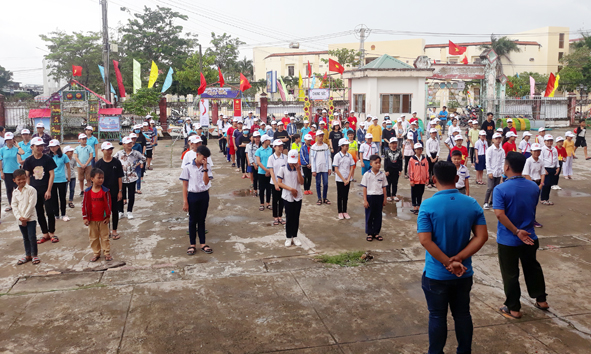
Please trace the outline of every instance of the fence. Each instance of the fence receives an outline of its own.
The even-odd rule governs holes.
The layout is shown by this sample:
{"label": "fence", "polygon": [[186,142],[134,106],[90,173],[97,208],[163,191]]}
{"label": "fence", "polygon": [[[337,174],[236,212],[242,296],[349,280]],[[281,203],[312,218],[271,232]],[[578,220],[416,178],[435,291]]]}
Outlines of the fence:
{"label": "fence", "polygon": [[502,118],[524,118],[529,119],[532,123],[532,128],[537,128],[542,126],[553,127],[565,127],[570,125],[569,106],[569,98],[563,98],[535,97],[532,99],[520,99],[516,98],[494,99],[483,100],[483,106],[495,114],[495,119]]}

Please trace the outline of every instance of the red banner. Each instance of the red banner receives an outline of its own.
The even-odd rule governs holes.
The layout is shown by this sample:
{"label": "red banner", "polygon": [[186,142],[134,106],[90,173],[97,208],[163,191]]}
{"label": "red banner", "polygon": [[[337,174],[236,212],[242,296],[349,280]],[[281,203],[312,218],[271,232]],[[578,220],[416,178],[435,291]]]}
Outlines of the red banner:
{"label": "red banner", "polygon": [[240,117],[242,116],[241,109],[241,99],[234,99],[234,117]]}

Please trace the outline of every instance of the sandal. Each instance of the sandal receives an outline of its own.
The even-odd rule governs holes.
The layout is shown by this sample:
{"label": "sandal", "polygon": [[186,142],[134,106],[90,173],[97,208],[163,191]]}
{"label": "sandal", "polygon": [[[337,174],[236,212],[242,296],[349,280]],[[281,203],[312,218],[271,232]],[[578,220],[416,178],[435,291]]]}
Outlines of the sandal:
{"label": "sandal", "polygon": [[279,225],[279,220],[275,219],[273,223],[274,227],[275,226]]}
{"label": "sandal", "polygon": [[371,242],[373,241],[373,236],[369,235],[366,237],[366,241]]}
{"label": "sandal", "polygon": [[111,234],[111,238],[114,240],[116,240],[120,239],[121,235],[120,237],[120,234],[116,233],[118,234]]}
{"label": "sandal", "polygon": [[271,205],[267,205],[266,208],[270,210],[272,210],[272,206]]}
{"label": "sandal", "polygon": [[375,236],[375,240],[376,239],[379,241],[383,241],[383,237],[379,235]]}
{"label": "sandal", "polygon": [[75,206],[73,202],[69,202],[68,205],[69,208],[75,208]]}
{"label": "sandal", "polygon": [[112,261],[113,259],[114,258],[110,255],[106,255],[105,257],[105,261]]}
{"label": "sandal", "polygon": [[11,207],[7,207],[5,210],[5,212],[9,212],[13,210],[12,209]]}
{"label": "sandal", "polygon": [[192,246],[190,246],[187,250],[187,254],[190,255],[194,255],[196,251],[196,247]]}
{"label": "sandal", "polygon": [[135,192],[138,194],[142,194],[142,192],[143,191],[139,190]]}
{"label": "sandal", "polygon": [[265,207],[264,206],[260,206],[259,209],[259,211],[264,211],[265,209]]}
{"label": "sandal", "polygon": [[279,221],[282,225],[285,225],[286,223],[286,221],[280,218]]}
{"label": "sandal", "polygon": [[98,256],[92,256],[94,257],[90,259],[90,262],[95,262],[99,260],[100,259],[100,255],[96,255]]}
{"label": "sandal", "polygon": [[48,238],[43,237],[37,240],[37,244],[42,244],[51,240],[52,239],[48,237]]}
{"label": "sandal", "polygon": [[213,251],[208,245],[204,245],[206,246],[201,247],[201,250],[206,253],[209,254],[213,253]]}
{"label": "sandal", "polygon": [[316,204],[317,205],[322,205],[322,200],[319,199]]}
{"label": "sandal", "polygon": [[327,199],[325,199],[324,202],[325,204],[330,205],[331,205],[331,202]]}
{"label": "sandal", "polygon": [[519,319],[523,316],[516,316],[512,315],[510,310],[509,310],[507,306],[502,306],[499,310],[504,317],[512,319]]}
{"label": "sandal", "polygon": [[535,301],[534,306],[537,308],[543,311],[548,311],[550,307],[549,306],[545,307],[543,307],[538,303],[540,302],[536,302]]}
{"label": "sandal", "polygon": [[57,243],[59,242],[59,238],[58,237],[54,235],[54,236],[51,237],[51,242],[53,243]]}
{"label": "sandal", "polygon": [[39,264],[40,262],[40,258],[38,257],[33,257],[32,262],[34,264]]}
{"label": "sandal", "polygon": [[24,257],[22,258],[17,261],[17,265],[21,265],[26,263],[30,261],[32,261],[26,257]]}

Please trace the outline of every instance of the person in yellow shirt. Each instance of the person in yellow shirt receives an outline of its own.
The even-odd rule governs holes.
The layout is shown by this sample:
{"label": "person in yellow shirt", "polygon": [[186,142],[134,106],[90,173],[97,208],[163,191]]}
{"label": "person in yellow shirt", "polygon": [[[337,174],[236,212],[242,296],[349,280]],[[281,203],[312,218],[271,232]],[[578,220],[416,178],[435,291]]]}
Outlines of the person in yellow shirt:
{"label": "person in yellow shirt", "polygon": [[[354,176],[355,169],[357,165],[358,157],[359,144],[358,143],[355,139],[355,132],[352,130],[348,130],[346,139],[349,141],[349,145],[348,152],[353,158],[355,162],[355,164],[352,171],[352,176]],[[357,181],[353,178],[352,177],[351,182],[355,182]]]}
{"label": "person in yellow shirt", "polygon": [[301,136],[297,133],[292,136],[293,143],[291,145],[291,150],[297,150],[299,154],[302,143],[301,145]]}
{"label": "person in yellow shirt", "polygon": [[372,125],[368,126],[367,133],[372,134],[373,138],[373,142],[374,146],[376,146],[378,152],[382,151],[380,150],[381,144],[382,128],[378,123],[378,117],[372,117]]}
{"label": "person in yellow shirt", "polygon": [[573,140],[575,134],[569,131],[565,132],[566,139],[563,145],[566,151],[567,156],[564,161],[563,172],[565,179],[572,179],[573,171],[572,167],[575,149],[575,143]]}
{"label": "person in yellow shirt", "polygon": [[324,132],[323,143],[329,145],[330,147],[329,140],[329,133],[327,128],[326,127],[326,123],[323,122],[325,121],[320,121],[318,130],[320,130]]}

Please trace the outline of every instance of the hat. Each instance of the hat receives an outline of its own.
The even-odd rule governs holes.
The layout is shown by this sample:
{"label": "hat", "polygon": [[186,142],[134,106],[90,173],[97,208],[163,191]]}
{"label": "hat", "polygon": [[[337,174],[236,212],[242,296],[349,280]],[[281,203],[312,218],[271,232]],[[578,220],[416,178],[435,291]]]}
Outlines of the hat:
{"label": "hat", "polygon": [[429,133],[437,133],[438,132],[436,128],[431,128],[429,131]]}
{"label": "hat", "polygon": [[501,128],[497,128],[497,130],[495,131],[499,132],[503,132],[503,129]]}
{"label": "hat", "polygon": [[486,132],[484,130],[480,130],[479,132],[479,136],[486,136]]}
{"label": "hat", "polygon": [[535,143],[531,145],[531,150],[534,151],[538,151],[542,150],[542,146],[538,143]]}
{"label": "hat", "polygon": [[36,126],[36,128],[44,128],[45,127],[43,123],[39,122],[41,123],[37,123]]}
{"label": "hat", "polygon": [[320,124],[325,124],[327,123],[323,120],[322,120],[317,124],[322,125]]}
{"label": "hat", "polygon": [[350,124],[350,122],[348,121],[344,121],[343,124]]}
{"label": "hat", "polygon": [[494,133],[492,137],[492,139],[500,138],[503,136],[499,133]]}
{"label": "hat", "polygon": [[312,124],[311,127],[317,128],[316,124]]}
{"label": "hat", "polygon": [[86,130],[94,131],[94,128],[91,126],[86,126],[85,129]]}
{"label": "hat", "polygon": [[277,122],[275,121],[271,121],[271,125],[277,125]]}
{"label": "hat", "polygon": [[414,137],[413,133],[408,133],[407,135],[407,139],[414,139]]}
{"label": "hat", "polygon": [[281,121],[277,122],[277,125],[283,125],[285,124]]}
{"label": "hat", "polygon": [[266,125],[267,124],[263,121],[262,120],[260,126]]}
{"label": "hat", "polygon": [[222,119],[228,119],[228,116],[222,114],[222,116],[221,114]]}
{"label": "hat", "polygon": [[283,142],[279,139],[277,139],[273,141],[273,145],[274,147],[277,146],[283,146]]}
{"label": "hat", "polygon": [[532,134],[528,131],[526,131],[523,133],[523,137],[528,136],[532,136]]}
{"label": "hat", "polygon": [[566,137],[572,137],[576,136],[570,131],[567,131],[565,134]]}
{"label": "hat", "polygon": [[472,123],[474,124],[478,124],[478,120],[473,120]]}
{"label": "hat", "polygon": [[334,120],[332,124],[334,126],[340,125],[340,122],[338,120]]}
{"label": "hat", "polygon": [[312,140],[312,136],[310,134],[306,134],[304,137],[304,140]]}
{"label": "hat", "polygon": [[284,115],[288,115],[288,111],[284,111]]}
{"label": "hat", "polygon": [[87,135],[83,133],[79,134],[78,138],[79,140],[83,139],[87,139]]}
{"label": "hat", "polygon": [[252,136],[255,137],[260,137],[260,132],[256,131],[255,131]]}
{"label": "hat", "polygon": [[538,130],[538,132],[546,131],[545,130],[545,128],[544,127],[540,127]]}
{"label": "hat", "polygon": [[31,140],[31,145],[45,145],[45,143],[42,138],[38,137],[36,137]]}
{"label": "hat", "polygon": [[414,149],[422,149],[423,147],[424,146],[420,143],[416,143],[415,145],[414,143]]}
{"label": "hat", "polygon": [[316,133],[317,137],[319,135],[324,135],[324,131],[322,130],[318,130]]}
{"label": "hat", "polygon": [[237,124],[243,124],[243,121],[241,119],[237,119],[236,123],[237,121]]}
{"label": "hat", "polygon": [[349,145],[349,141],[345,138],[341,138],[338,143],[339,146],[348,145]]}
{"label": "hat", "polygon": [[416,121],[414,121],[410,124],[413,125],[417,125]]}
{"label": "hat", "polygon": [[398,143],[398,141],[396,137],[392,137],[391,139],[390,137],[389,143]]}
{"label": "hat", "polygon": [[452,130],[452,134],[455,133],[459,133],[461,132],[461,128],[457,127],[453,129]]}
{"label": "hat", "polygon": [[510,118],[506,120],[507,123],[511,123],[514,121]]}
{"label": "hat", "polygon": [[150,119],[149,123],[151,124],[155,124],[155,121],[152,119]]}
{"label": "hat", "polygon": [[252,119],[255,121],[259,121],[259,117],[258,119],[256,116]]}
{"label": "hat", "polygon": [[356,112],[353,110],[350,111],[351,114]]}
{"label": "hat", "polygon": [[296,163],[298,162],[299,154],[297,150],[293,149],[288,152],[287,159],[287,163]]}
{"label": "hat", "polygon": [[56,139],[53,139],[52,141],[51,139],[48,145],[49,147],[60,146],[60,142]]}
{"label": "hat", "polygon": [[514,132],[510,131],[508,133],[507,131],[506,137],[508,138],[512,137],[516,137],[517,136]]}
{"label": "hat", "polygon": [[413,111],[412,114],[417,114],[417,111]]}
{"label": "hat", "polygon": [[309,123],[309,120],[303,120],[305,121],[302,123],[307,124]]}
{"label": "hat", "polygon": [[405,118],[406,117],[403,113],[400,117],[401,118]]}
{"label": "hat", "polygon": [[127,137],[122,138],[122,144],[127,144],[132,143],[132,142],[131,138],[130,138],[126,136]]}
{"label": "hat", "polygon": [[4,138],[6,140],[10,140],[14,139],[14,134],[10,132],[6,132]]}
{"label": "hat", "polygon": [[273,138],[265,134],[265,136],[264,134],[261,138],[261,143],[267,141],[272,141],[273,139]]}
{"label": "hat", "polygon": [[564,141],[564,138],[562,136],[558,136],[555,140],[556,142],[563,141]]}
{"label": "hat", "polygon": [[454,141],[463,140],[463,139],[462,135],[457,135],[454,137]]}
{"label": "hat", "polygon": [[202,139],[198,136],[192,136],[189,138],[189,142],[195,144],[202,142]]}
{"label": "hat", "polygon": [[21,135],[28,134],[30,134],[30,131],[27,129],[22,129],[21,131]]}
{"label": "hat", "polygon": [[322,110],[322,113],[327,113],[327,111],[326,110]]}
{"label": "hat", "polygon": [[295,120],[295,117],[291,116],[290,118],[290,122],[292,120]]}
{"label": "hat", "polygon": [[70,146],[65,146],[63,149],[63,153],[67,153],[72,151],[73,153],[74,149]]}
{"label": "hat", "polygon": [[377,120],[378,120],[378,119],[377,115],[376,117],[372,117],[372,121]]}
{"label": "hat", "polygon": [[130,133],[129,136],[130,139],[137,138],[138,138],[138,135],[134,133]]}
{"label": "hat", "polygon": [[368,132],[365,136],[365,139],[373,139],[373,135],[369,133]]}
{"label": "hat", "polygon": [[253,114],[253,112],[251,111],[249,111],[248,114]]}
{"label": "hat", "polygon": [[114,148],[114,147],[111,142],[106,141],[101,144],[101,150],[115,149]]}
{"label": "hat", "polygon": [[234,117],[232,121],[234,122],[238,122],[239,120],[239,119],[235,117],[235,119]]}
{"label": "hat", "polygon": [[554,140],[553,136],[549,134],[548,134],[544,136],[544,141],[550,140]]}
{"label": "hat", "polygon": [[134,124],[134,129],[141,129],[142,127],[142,125],[140,124],[136,124],[135,126]]}
{"label": "hat", "polygon": [[[185,120],[186,121],[191,121],[191,118],[190,117],[186,117]],[[222,118],[226,118],[228,117],[224,117]]]}
{"label": "hat", "polygon": [[142,125],[144,127],[149,126],[149,123],[147,122],[143,122]]}
{"label": "hat", "polygon": [[341,114],[338,112],[336,112],[332,115],[336,115],[334,116],[339,115]]}
{"label": "hat", "polygon": [[153,117],[149,114],[148,113],[145,117],[145,119],[151,118]]}
{"label": "hat", "polygon": [[402,122],[402,119],[401,118],[397,118],[396,121],[397,122]]}

